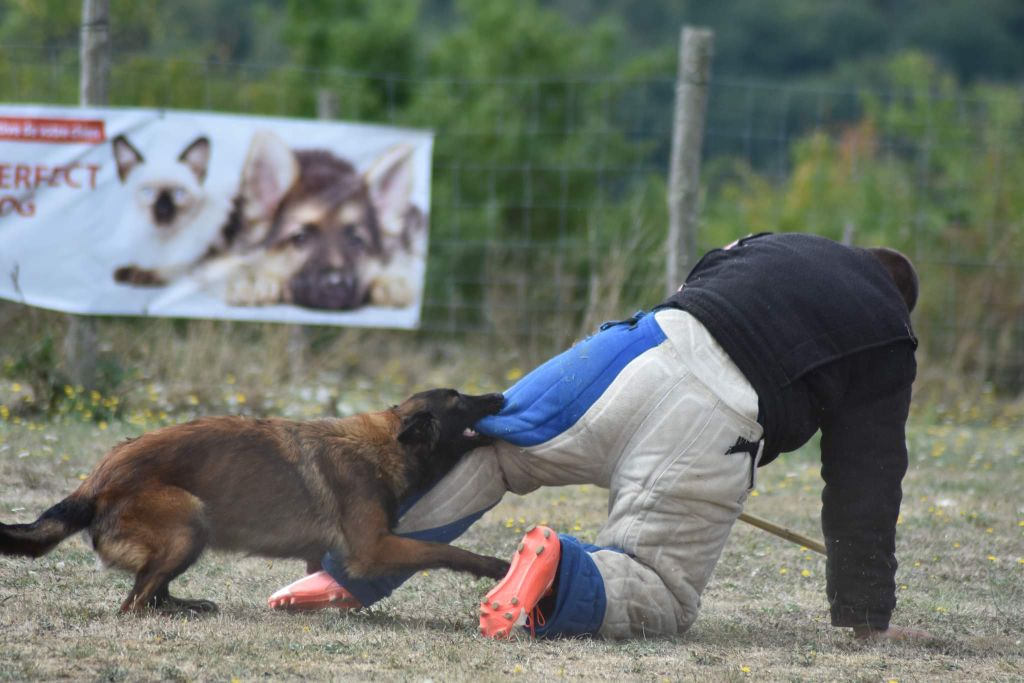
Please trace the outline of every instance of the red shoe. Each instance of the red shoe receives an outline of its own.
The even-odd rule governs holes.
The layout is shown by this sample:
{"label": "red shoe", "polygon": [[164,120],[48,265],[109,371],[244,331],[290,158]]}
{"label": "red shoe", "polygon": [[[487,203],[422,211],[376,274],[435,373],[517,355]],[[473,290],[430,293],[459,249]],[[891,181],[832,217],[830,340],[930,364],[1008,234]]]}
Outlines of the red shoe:
{"label": "red shoe", "polygon": [[526,626],[533,632],[536,626],[543,625],[543,616],[536,606],[545,595],[549,594],[558,570],[560,555],[560,542],[556,534],[548,527],[538,526],[528,530],[518,548],[506,577],[487,594],[480,607],[480,632],[485,638],[510,639],[514,626]]}
{"label": "red shoe", "polygon": [[278,590],[268,598],[268,607],[272,609],[315,610],[331,607],[346,609],[357,609],[362,607],[361,603],[325,571],[321,570],[306,576]]}

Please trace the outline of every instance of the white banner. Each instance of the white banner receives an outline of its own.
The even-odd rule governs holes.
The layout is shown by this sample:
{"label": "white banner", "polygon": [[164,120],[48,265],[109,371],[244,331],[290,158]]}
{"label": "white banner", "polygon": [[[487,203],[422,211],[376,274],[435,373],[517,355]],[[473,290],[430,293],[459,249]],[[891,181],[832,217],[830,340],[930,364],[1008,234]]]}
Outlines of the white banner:
{"label": "white banner", "polygon": [[360,124],[177,111],[0,105],[0,297],[64,312],[210,318],[409,328],[419,324],[427,248],[432,136],[431,132]]}

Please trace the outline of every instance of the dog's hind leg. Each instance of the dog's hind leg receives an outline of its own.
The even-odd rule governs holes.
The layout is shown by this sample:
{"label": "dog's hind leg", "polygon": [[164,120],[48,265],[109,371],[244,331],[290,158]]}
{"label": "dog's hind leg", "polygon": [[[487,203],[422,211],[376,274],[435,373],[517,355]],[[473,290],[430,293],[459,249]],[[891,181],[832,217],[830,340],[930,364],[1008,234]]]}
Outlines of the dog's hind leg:
{"label": "dog's hind leg", "polygon": [[136,572],[135,583],[121,606],[121,612],[136,611],[152,607],[167,611],[213,612],[217,607],[211,602],[178,599],[170,595],[168,585],[198,559],[206,545],[208,537],[201,500],[178,487],[151,488],[122,502],[99,522],[97,549],[102,558],[110,564]]}

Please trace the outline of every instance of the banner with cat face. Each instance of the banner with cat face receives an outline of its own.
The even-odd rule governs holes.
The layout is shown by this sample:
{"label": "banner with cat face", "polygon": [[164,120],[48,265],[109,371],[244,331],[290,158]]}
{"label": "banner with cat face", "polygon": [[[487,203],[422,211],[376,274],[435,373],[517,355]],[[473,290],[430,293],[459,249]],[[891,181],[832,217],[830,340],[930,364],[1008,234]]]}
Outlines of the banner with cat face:
{"label": "banner with cat face", "polygon": [[413,328],[419,324],[426,264],[433,136],[428,131],[349,123],[162,110],[0,105],[0,298],[72,313],[237,319],[297,323]]}

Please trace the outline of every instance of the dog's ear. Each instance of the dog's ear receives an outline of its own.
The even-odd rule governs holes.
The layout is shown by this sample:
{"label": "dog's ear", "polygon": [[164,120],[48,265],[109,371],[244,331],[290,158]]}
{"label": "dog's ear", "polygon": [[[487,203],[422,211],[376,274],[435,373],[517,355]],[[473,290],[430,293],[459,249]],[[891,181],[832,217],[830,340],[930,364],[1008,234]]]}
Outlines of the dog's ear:
{"label": "dog's ear", "polygon": [[200,185],[204,182],[207,172],[210,156],[211,145],[209,139],[205,136],[201,136],[188,145],[179,157],[179,161],[186,164],[190,168],[197,178]]}
{"label": "dog's ear", "polygon": [[404,445],[413,446],[424,446],[431,450],[436,446],[440,436],[440,424],[437,418],[428,411],[418,411],[403,419],[397,441]]}
{"label": "dog's ear", "polygon": [[254,135],[242,170],[241,193],[246,203],[246,217],[252,220],[268,220],[272,218],[283,197],[299,178],[299,164],[294,152],[275,134],[268,130],[259,130]]}
{"label": "dog's ear", "polygon": [[389,235],[401,235],[404,225],[404,218],[410,205],[414,179],[413,166],[414,147],[407,145],[397,145],[389,150],[370,167],[364,176],[373,205],[376,210],[382,231]]}
{"label": "dog's ear", "polygon": [[130,143],[124,135],[118,135],[112,141],[113,153],[117,168],[118,176],[122,183],[125,181],[129,173],[138,165],[144,162],[144,159],[140,152]]}

